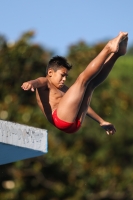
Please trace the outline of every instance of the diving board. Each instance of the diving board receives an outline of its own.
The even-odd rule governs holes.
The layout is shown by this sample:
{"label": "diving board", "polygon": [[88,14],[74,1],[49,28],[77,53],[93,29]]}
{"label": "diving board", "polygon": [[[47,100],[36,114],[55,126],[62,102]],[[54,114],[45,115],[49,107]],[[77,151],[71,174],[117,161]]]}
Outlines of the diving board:
{"label": "diving board", "polygon": [[40,156],[48,152],[48,135],[47,130],[33,127],[24,125],[17,123],[1,120],[0,121],[0,165],[1,165],[29,158]]}

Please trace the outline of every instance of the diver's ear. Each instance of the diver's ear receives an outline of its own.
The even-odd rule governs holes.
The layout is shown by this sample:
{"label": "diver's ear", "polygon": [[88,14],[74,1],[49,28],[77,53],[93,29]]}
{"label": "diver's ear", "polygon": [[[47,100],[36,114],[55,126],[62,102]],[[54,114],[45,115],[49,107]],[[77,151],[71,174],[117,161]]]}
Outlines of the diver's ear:
{"label": "diver's ear", "polygon": [[52,76],[54,72],[55,71],[51,68],[49,68],[48,72],[48,76],[51,77],[52,77]]}

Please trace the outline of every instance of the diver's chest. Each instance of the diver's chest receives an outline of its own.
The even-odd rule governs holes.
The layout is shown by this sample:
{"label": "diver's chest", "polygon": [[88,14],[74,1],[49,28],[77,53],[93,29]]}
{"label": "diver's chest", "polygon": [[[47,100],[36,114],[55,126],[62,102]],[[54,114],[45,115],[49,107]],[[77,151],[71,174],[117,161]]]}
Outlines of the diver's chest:
{"label": "diver's chest", "polygon": [[51,99],[55,99],[62,98],[64,96],[64,92],[60,90],[56,89],[52,89],[54,90],[51,90],[49,94],[50,98]]}

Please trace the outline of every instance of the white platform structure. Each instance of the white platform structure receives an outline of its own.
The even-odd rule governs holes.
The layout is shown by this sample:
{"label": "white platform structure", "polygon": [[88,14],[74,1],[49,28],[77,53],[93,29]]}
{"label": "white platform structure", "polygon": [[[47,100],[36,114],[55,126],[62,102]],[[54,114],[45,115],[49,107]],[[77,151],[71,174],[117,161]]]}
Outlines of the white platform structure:
{"label": "white platform structure", "polygon": [[48,135],[47,130],[33,127],[19,124],[2,120],[0,120],[0,165],[1,165],[29,158],[40,156],[48,152]]}

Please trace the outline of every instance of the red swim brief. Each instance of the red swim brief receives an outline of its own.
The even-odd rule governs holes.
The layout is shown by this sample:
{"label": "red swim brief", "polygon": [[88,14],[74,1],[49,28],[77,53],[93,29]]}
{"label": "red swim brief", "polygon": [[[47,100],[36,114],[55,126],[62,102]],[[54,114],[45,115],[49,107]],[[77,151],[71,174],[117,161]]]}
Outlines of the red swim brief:
{"label": "red swim brief", "polygon": [[54,126],[63,131],[67,133],[73,133],[79,130],[79,129],[81,125],[81,123],[79,119],[76,119],[75,122],[71,123],[70,122],[66,122],[58,118],[57,114],[57,110],[55,110],[52,115],[52,119],[53,119]]}

